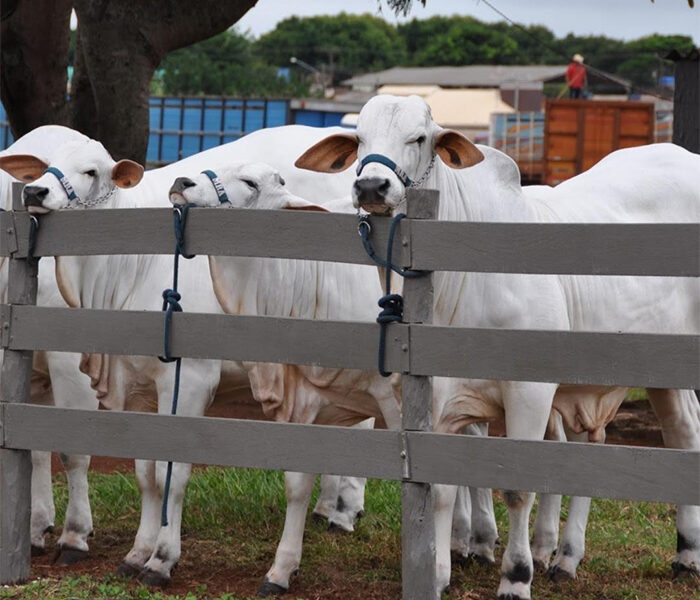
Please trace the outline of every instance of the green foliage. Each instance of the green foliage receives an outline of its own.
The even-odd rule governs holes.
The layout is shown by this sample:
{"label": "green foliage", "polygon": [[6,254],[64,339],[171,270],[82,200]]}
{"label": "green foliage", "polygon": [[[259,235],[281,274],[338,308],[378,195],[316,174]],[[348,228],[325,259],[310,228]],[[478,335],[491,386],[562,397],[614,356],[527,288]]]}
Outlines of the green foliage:
{"label": "green foliage", "polygon": [[[419,66],[486,64],[566,64],[575,53],[581,53],[592,67],[630,79],[634,85],[645,88],[655,88],[659,76],[672,73],[673,66],[662,58],[671,50],[687,51],[693,47],[693,41],[689,36],[653,34],[628,42],[601,36],[576,36],[571,34],[559,39],[543,25],[521,26],[503,22],[489,24],[467,16],[437,16],[422,20],[414,19],[397,27],[376,16],[341,14],[336,16],[292,17],[281,21],[275,29],[256,40],[232,30],[170,54],[162,63],[152,86],[153,91],[168,94],[223,94],[253,96],[271,96],[308,95],[310,83],[319,83],[319,79],[300,67],[290,64],[290,57],[295,56],[323,73],[322,80],[336,84],[354,74],[376,71],[400,65]],[[378,5],[400,12],[411,2],[405,1],[378,0]],[[290,80],[277,76],[279,67],[289,68]]]}
{"label": "green foliage", "polygon": [[348,77],[357,72],[374,71],[404,63],[406,58],[404,42],[395,28],[383,19],[369,15],[351,15],[343,13],[336,16],[317,16],[305,18],[293,17],[281,21],[274,30],[262,36],[256,44],[256,52],[268,64],[288,67],[290,57],[295,56],[318,69],[330,74],[335,82]]}
{"label": "green foliage", "polygon": [[162,89],[165,94],[176,94],[191,95],[206,94],[213,95],[274,96],[303,94],[306,90],[304,85],[297,80],[287,81],[277,75],[277,69],[261,61],[253,52],[253,40],[247,35],[231,30],[170,54],[162,61],[159,69],[162,73]]}

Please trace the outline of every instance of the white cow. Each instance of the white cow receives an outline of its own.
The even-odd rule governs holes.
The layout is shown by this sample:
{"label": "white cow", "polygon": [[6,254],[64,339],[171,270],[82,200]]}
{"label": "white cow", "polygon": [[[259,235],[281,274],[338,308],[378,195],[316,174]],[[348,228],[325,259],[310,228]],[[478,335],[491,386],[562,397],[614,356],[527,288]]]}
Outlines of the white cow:
{"label": "white cow", "polygon": [[[97,409],[97,400],[86,379],[78,370],[80,356],[72,353],[42,352],[34,352],[34,365],[31,389],[31,403],[54,405],[59,407]],[[90,456],[59,454],[67,471],[69,495],[64,527],[58,542],[54,561],[64,566],[86,557],[88,549],[87,539],[93,528],[88,493],[87,473]],[[33,554],[42,554],[45,549],[45,534],[53,530],[55,514],[51,478],[51,452],[32,451],[31,512],[31,545]],[[0,162],[14,163],[21,180],[26,182],[28,174],[21,172],[22,154],[36,154],[48,160],[54,157],[53,152],[63,144],[70,141],[84,141],[88,139],[77,131],[61,126],[42,126],[21,137],[0,154]],[[53,257],[40,261],[37,303],[44,306],[64,307],[65,303],[61,297],[56,284]],[[0,170],[0,207],[10,211],[12,203],[11,192],[12,182],[18,180]],[[0,257],[0,296],[6,302],[7,288],[7,268],[4,257]]]}
{"label": "white cow", "polygon": [[[78,197],[72,200],[54,173],[42,174],[48,164],[34,156],[23,156],[21,163],[0,161],[0,167],[37,179],[23,193],[30,212],[40,213],[63,208],[98,208],[168,206],[167,191],[176,173],[197,173],[212,162],[259,155],[280,165],[291,185],[318,201],[339,195],[339,190],[349,183],[325,176],[309,176],[291,165],[291,158],[322,137],[328,131],[302,127],[290,127],[260,132],[235,143],[213,149],[170,166],[143,174],[143,168],[129,160],[115,163],[101,145],[94,141],[65,144],[56,154],[51,166],[60,169]],[[56,262],[56,274],[64,297],[71,306],[112,309],[160,309],[160,292],[171,285],[172,258],[165,256],[97,256],[93,257],[59,257]],[[142,494],[142,517],[135,544],[125,560],[121,573],[139,574],[146,583],[165,584],[180,553],[179,534],[182,497],[190,468],[188,464],[174,467],[168,527],[159,528],[160,490],[163,484],[164,464],[137,460],[137,477]],[[83,360],[82,369],[88,373],[103,405],[115,409],[148,409],[156,395],[160,411],[169,412],[173,378],[172,365],[165,365],[153,358],[92,355]],[[201,415],[210,402],[223,370],[221,361],[184,360],[179,414]],[[220,312],[212,287],[208,267],[204,258],[181,262],[181,287],[184,309],[202,312]],[[351,479],[329,478],[339,487],[345,510],[337,505],[331,516],[340,527],[351,528],[353,515],[361,509],[363,490]],[[248,386],[247,373],[238,365],[226,362],[222,380],[222,387]],[[327,493],[320,498],[316,511],[325,515],[329,512]],[[143,177],[139,187],[131,190]]]}
{"label": "white cow", "polygon": [[[297,161],[297,166],[323,172],[338,172],[374,154],[390,159],[378,163],[368,159],[352,188],[356,205],[377,213],[395,212],[404,197],[406,180],[401,174],[441,192],[439,219],[456,221],[561,222],[698,222],[700,218],[700,157],[668,144],[617,151],[583,174],[551,190],[540,188],[524,194],[515,163],[505,155],[488,147],[477,147],[459,133],[442,129],[433,122],[427,104],[418,97],[400,98],[380,96],[371,99],[361,111],[356,135],[335,135],[314,146]],[[584,277],[449,272],[435,274],[435,324],[468,327],[682,333],[700,333],[700,281],[687,278]],[[448,433],[465,424],[505,415],[507,436],[522,439],[542,439],[552,406],[560,413],[567,430],[597,437],[616,411],[625,389],[597,386],[561,386],[545,383],[434,378],[435,430]],[[504,555],[498,598],[509,600],[529,599],[533,562],[528,542],[528,518],[534,494],[510,491],[505,494],[510,520],[509,542]],[[652,403],[661,421],[667,446],[700,449],[700,408],[691,390],[649,390]],[[700,571],[700,507],[680,506],[678,512],[679,547],[673,570]],[[438,588],[448,585],[450,573],[447,519],[454,503],[454,490],[449,486],[435,486]],[[389,168],[392,160],[400,169]]]}

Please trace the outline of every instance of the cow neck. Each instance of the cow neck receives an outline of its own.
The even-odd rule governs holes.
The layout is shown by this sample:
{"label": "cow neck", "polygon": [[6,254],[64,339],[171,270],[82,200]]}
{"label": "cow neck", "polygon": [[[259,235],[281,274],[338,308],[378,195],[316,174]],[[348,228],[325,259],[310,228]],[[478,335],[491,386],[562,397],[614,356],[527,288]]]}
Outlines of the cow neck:
{"label": "cow neck", "polygon": [[[304,260],[225,257],[212,257],[210,261],[215,292],[220,303],[226,312],[234,314],[323,319],[342,316],[343,320],[367,320],[369,315],[376,313],[376,299],[381,293],[379,282],[373,267]],[[365,289],[367,280],[376,287],[375,293],[367,295],[357,294],[357,290]],[[347,299],[347,303],[341,309],[337,305],[337,298]]]}

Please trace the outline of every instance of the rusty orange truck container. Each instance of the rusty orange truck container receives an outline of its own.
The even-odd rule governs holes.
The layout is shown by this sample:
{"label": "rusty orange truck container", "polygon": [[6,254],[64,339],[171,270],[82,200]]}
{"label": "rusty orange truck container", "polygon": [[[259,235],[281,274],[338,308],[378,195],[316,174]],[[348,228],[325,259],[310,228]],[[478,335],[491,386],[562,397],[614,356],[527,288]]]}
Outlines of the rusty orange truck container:
{"label": "rusty orange truck container", "polygon": [[653,103],[626,101],[604,101],[553,99],[546,102],[544,157],[545,184],[555,185],[588,169],[609,153],[617,149],[654,143],[655,116]]}

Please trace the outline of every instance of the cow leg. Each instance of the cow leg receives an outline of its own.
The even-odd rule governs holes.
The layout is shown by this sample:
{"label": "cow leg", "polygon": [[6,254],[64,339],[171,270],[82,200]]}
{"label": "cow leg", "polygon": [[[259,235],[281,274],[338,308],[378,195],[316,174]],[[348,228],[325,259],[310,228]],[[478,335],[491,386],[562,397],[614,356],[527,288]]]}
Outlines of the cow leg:
{"label": "cow leg", "polygon": [[155,466],[155,461],[135,459],[135,473],[137,482],[141,495],[141,509],[140,522],[133,546],[126,556],[118,571],[119,576],[136,577],[141,571],[153,552],[160,527],[161,509],[161,497],[156,483]]}
{"label": "cow leg", "polygon": [[[72,455],[60,454],[61,461],[66,471],[68,488],[68,503],[62,533],[57,543],[57,548],[53,559],[55,564],[66,566],[87,558],[89,549],[87,538],[93,534],[93,522],[89,497],[88,478],[90,455]],[[79,357],[74,354],[47,352],[46,357],[51,380],[55,407],[97,410],[98,402],[86,376],[79,371]]]}
{"label": "cow leg", "polygon": [[342,476],[339,481],[339,491],[336,506],[329,518],[329,529],[333,530],[337,529],[348,532],[353,532],[355,523],[362,515],[364,511],[364,500],[365,494],[366,478]]}
{"label": "cow leg", "polygon": [[[670,390],[648,389],[651,404],[661,424],[665,446],[671,448],[700,450],[700,403],[692,390]],[[674,577],[683,577],[689,575],[700,575],[700,506],[681,505],[677,511],[677,553],[672,565]]]}
{"label": "cow leg", "polygon": [[467,561],[469,556],[469,545],[471,536],[472,520],[472,512],[470,491],[468,487],[464,486],[460,486],[457,491],[455,503],[453,512],[450,547],[452,554],[454,560],[459,563],[463,563]]}
{"label": "cow leg", "polygon": [[[508,543],[503,556],[500,584],[498,590],[498,600],[524,600],[531,598],[530,589],[533,572],[533,565],[529,542],[529,516],[534,500],[534,492],[505,491],[504,496],[509,514],[509,527]],[[556,388],[556,384],[539,384],[523,382],[504,382],[502,390],[506,417],[506,430],[508,438],[538,440],[543,440]]]}
{"label": "cow leg", "polygon": [[335,509],[339,496],[340,482],[341,476],[336,475],[324,474],[320,480],[320,490],[318,498],[312,513],[313,517],[325,520],[329,518]]}
{"label": "cow leg", "polygon": [[[185,491],[191,472],[191,464],[173,462],[167,505],[167,525],[160,527],[152,554],[145,564],[139,576],[139,580],[146,585],[164,587],[170,582],[172,570],[179,560],[181,552],[181,529],[182,513]],[[221,367],[221,361],[187,359],[182,362],[180,384],[178,415],[187,416],[202,416],[213,399],[216,388],[219,382]],[[159,377],[156,381],[158,396],[158,409],[160,414],[170,413],[171,409],[174,380],[173,373],[166,373],[163,377]],[[167,461],[157,461],[155,467],[155,475],[159,496],[162,498],[165,487],[167,468]]]}
{"label": "cow leg", "polygon": [[258,595],[263,596],[274,596],[283,594],[288,589],[290,577],[298,570],[301,560],[303,536],[307,511],[316,475],[296,472],[285,472],[285,490],[287,501],[284,528],[276,553],[274,562],[265,577]]}
{"label": "cow leg", "polygon": [[[364,514],[364,507],[366,478],[362,478],[346,476],[341,476],[338,481],[338,488],[335,503],[328,517],[329,529],[350,532],[354,531],[355,522]],[[375,422],[374,417],[358,423],[352,427],[363,429],[373,429]]]}
{"label": "cow leg", "polygon": [[55,510],[52,488],[51,469],[51,453],[43,451],[31,451],[32,466],[31,489],[31,547],[32,555],[39,555],[45,553],[45,534],[54,530]]}
{"label": "cow leg", "polygon": [[451,559],[450,554],[453,513],[458,490],[458,486],[441,484],[433,484],[432,489],[434,508],[436,564],[436,572],[437,596],[449,586],[451,574]]}
{"label": "cow leg", "polygon": [[[561,509],[562,496],[558,494],[540,494],[538,503],[531,544],[534,568],[546,571],[549,567],[551,559],[557,549],[559,533],[559,524]],[[563,442],[567,440],[561,416],[557,411],[552,411],[544,439]]]}
{"label": "cow leg", "polygon": [[[549,577],[556,582],[576,578],[576,570],[585,553],[585,536],[591,501],[591,497],[584,497],[572,496],[565,528],[556,555],[548,572]],[[569,441],[580,442],[585,442],[589,441],[587,432],[577,434],[567,430],[566,436]],[[604,435],[599,441],[604,443]]]}
{"label": "cow leg", "polygon": [[88,471],[91,457],[87,455],[71,455],[59,454],[67,474],[68,492],[68,503],[63,530],[57,543],[57,547],[53,562],[58,565],[66,566],[86,558],[89,550],[87,539],[93,533],[93,525],[88,492]]}
{"label": "cow leg", "polygon": [[[482,565],[495,565],[495,547],[499,543],[498,532],[493,504],[493,496],[491,488],[469,488],[471,499],[471,535],[469,545],[469,555]],[[488,423],[476,423],[466,427],[465,432],[472,435],[488,436]]]}

